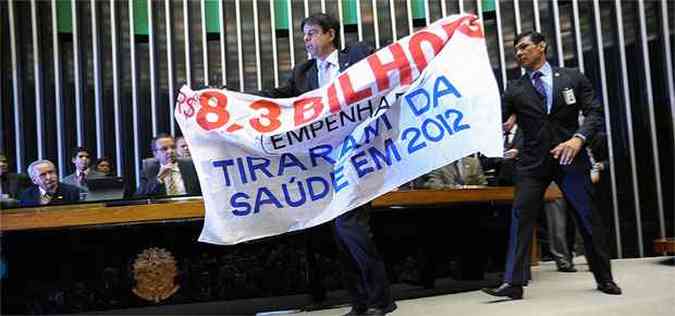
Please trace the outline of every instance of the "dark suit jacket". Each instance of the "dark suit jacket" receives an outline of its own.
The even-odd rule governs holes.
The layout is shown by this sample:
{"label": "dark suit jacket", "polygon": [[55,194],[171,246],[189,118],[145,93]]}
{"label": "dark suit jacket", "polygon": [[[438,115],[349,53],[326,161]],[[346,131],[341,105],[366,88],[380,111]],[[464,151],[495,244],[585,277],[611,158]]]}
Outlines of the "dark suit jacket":
{"label": "dark suit jacket", "polygon": [[[279,87],[273,89],[260,91],[255,94],[272,98],[286,98],[295,97],[307,92],[318,88],[318,71],[316,63],[316,59],[311,59],[297,65],[293,68],[292,73],[285,83]],[[370,55],[374,52],[373,48],[362,42],[358,42],[346,48],[338,53],[339,71],[342,72],[353,64]]]}
{"label": "dark suit jacket", "polygon": [[[161,196],[166,195],[166,188],[164,184],[158,181],[157,177],[160,167],[160,165],[158,161],[143,169],[141,173],[140,185],[136,192],[136,195],[141,196]],[[201,189],[199,183],[197,174],[192,161],[190,160],[178,159],[178,167],[180,170],[187,194],[194,195],[201,195]]]}
{"label": "dark suit jacket", "polygon": [[[57,190],[53,196],[52,199],[48,205],[64,204],[69,203],[78,202],[80,199],[80,194],[81,190],[77,187],[60,182],[59,183]],[[34,185],[21,193],[20,198],[20,203],[22,207],[40,206],[40,191],[38,185]]]}
{"label": "dark suit jacket", "polygon": [[[523,134],[522,145],[517,163],[517,169],[519,176],[528,175],[541,175],[546,172],[544,161],[551,155],[549,151],[559,144],[569,139],[579,132],[589,142],[598,130],[602,128],[604,122],[602,108],[595,96],[593,88],[589,80],[577,70],[569,68],[552,67],[553,79],[552,95],[553,99],[551,113],[547,114],[545,109],[544,100],[539,97],[527,74],[510,83],[503,96],[502,105],[503,119],[505,120],[514,112],[517,116],[517,123]],[[590,160],[583,149],[575,158],[570,167],[576,169],[591,169]],[[569,104],[564,103],[563,90],[572,89],[576,102]],[[580,127],[578,120],[579,110],[586,117]]]}
{"label": "dark suit jacket", "polygon": [[3,193],[8,194],[10,198],[14,199],[18,198],[19,194],[24,190],[32,185],[32,183],[29,177],[23,174],[11,173],[5,173],[0,179],[2,183]]}

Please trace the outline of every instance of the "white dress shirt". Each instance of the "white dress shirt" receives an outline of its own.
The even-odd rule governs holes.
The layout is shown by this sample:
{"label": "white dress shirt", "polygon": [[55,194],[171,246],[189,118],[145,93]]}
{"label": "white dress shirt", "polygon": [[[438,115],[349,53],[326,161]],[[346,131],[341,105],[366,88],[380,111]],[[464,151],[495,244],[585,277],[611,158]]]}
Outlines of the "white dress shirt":
{"label": "white dress shirt", "polygon": [[325,85],[329,83],[336,78],[339,73],[338,49],[336,49],[323,60],[317,58],[316,61],[318,80],[319,87],[323,87]]}

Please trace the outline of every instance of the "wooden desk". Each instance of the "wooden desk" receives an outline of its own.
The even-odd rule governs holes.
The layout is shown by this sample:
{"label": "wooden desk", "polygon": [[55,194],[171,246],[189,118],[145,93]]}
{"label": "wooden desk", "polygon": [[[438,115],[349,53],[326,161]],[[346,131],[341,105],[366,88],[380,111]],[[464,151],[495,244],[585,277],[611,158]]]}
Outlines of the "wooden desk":
{"label": "wooden desk", "polygon": [[[204,209],[203,200],[199,197],[191,199],[139,205],[115,206],[106,206],[102,203],[84,204],[32,208],[0,211],[0,232],[42,229],[51,229],[116,224],[132,224],[163,221],[200,219],[204,218]],[[500,203],[511,203],[513,199],[513,187],[487,187],[481,188],[446,190],[420,190],[391,192],[379,197],[373,201],[373,207],[384,208],[394,206],[425,206],[459,203],[487,202]],[[549,188],[546,193],[545,200],[553,200],[562,196],[558,189]]]}
{"label": "wooden desk", "polygon": [[[489,202],[499,204],[509,204],[513,202],[514,187],[483,187],[481,188],[455,189],[449,190],[425,190],[399,191],[391,192],[379,197],[373,201],[373,207],[410,206],[424,206],[460,203]],[[562,194],[557,187],[549,187],[545,194],[545,201],[551,201],[557,199],[562,198]]]}
{"label": "wooden desk", "polygon": [[654,248],[656,253],[675,253],[675,238],[664,238],[662,239],[658,239],[654,241]]}

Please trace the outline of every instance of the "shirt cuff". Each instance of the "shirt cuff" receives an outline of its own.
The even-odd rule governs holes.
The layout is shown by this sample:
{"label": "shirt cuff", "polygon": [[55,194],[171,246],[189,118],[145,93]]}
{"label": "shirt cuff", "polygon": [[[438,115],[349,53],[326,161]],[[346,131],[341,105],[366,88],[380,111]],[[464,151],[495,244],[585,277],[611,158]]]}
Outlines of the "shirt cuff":
{"label": "shirt cuff", "polygon": [[583,134],[579,133],[576,133],[572,136],[580,138],[584,143],[586,142],[586,138]]}

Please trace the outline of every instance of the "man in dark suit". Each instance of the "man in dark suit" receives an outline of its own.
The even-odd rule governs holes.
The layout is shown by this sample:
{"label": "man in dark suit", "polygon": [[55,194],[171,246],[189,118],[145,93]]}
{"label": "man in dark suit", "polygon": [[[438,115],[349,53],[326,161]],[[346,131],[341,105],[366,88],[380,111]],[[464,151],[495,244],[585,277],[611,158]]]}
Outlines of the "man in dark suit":
{"label": "man in dark suit", "polygon": [[59,182],[54,164],[48,160],[39,160],[30,164],[28,168],[29,173],[34,185],[21,193],[20,198],[20,202],[21,206],[28,207],[44,205],[49,205],[70,203],[79,201],[81,190],[74,186]]}
{"label": "man in dark suit", "polygon": [[13,206],[20,193],[31,185],[30,178],[22,174],[20,174],[9,172],[9,165],[6,156],[0,152],[0,201],[4,207],[6,205]]}
{"label": "man in dark suit", "polygon": [[176,144],[174,139],[171,135],[164,133],[160,133],[151,141],[151,146],[156,162],[151,163],[141,171],[140,185],[135,195],[142,196],[172,196],[189,194],[190,195],[201,195],[201,190],[195,168],[191,160],[178,160],[176,156]]}
{"label": "man in dark suit", "polygon": [[[337,217],[334,221],[334,232],[344,270],[344,283],[352,298],[352,310],[346,315],[384,315],[396,309],[396,305],[392,298],[384,264],[369,234],[368,211],[371,205],[367,204]],[[300,26],[304,34],[304,45],[311,58],[295,66],[289,79],[281,86],[270,90],[257,92],[260,95],[273,98],[286,98],[298,96],[327,84],[348,67],[373,53],[373,49],[364,43],[357,43],[341,51],[336,50],[339,45],[338,38],[339,23],[334,17],[324,14],[314,14],[304,19]]]}
{"label": "man in dark suit", "polygon": [[[602,109],[587,78],[577,70],[549,66],[545,59],[546,43],[542,35],[535,32],[527,32],[518,35],[514,41],[517,61],[527,71],[520,79],[510,83],[503,96],[502,105],[505,130],[509,130],[516,121],[523,134],[523,144],[516,166],[517,175],[509,249],[503,285],[494,289],[483,289],[487,294],[521,300],[529,269],[528,249],[538,212],[542,209],[545,190],[553,180],[557,183],[574,212],[584,241],[586,257],[597,284],[597,289],[608,294],[621,295],[621,290],[613,280],[602,222],[596,208],[589,173],[591,165],[585,149],[585,140],[591,140],[594,134],[603,127]],[[585,118],[581,126],[578,119],[580,110]]]}

